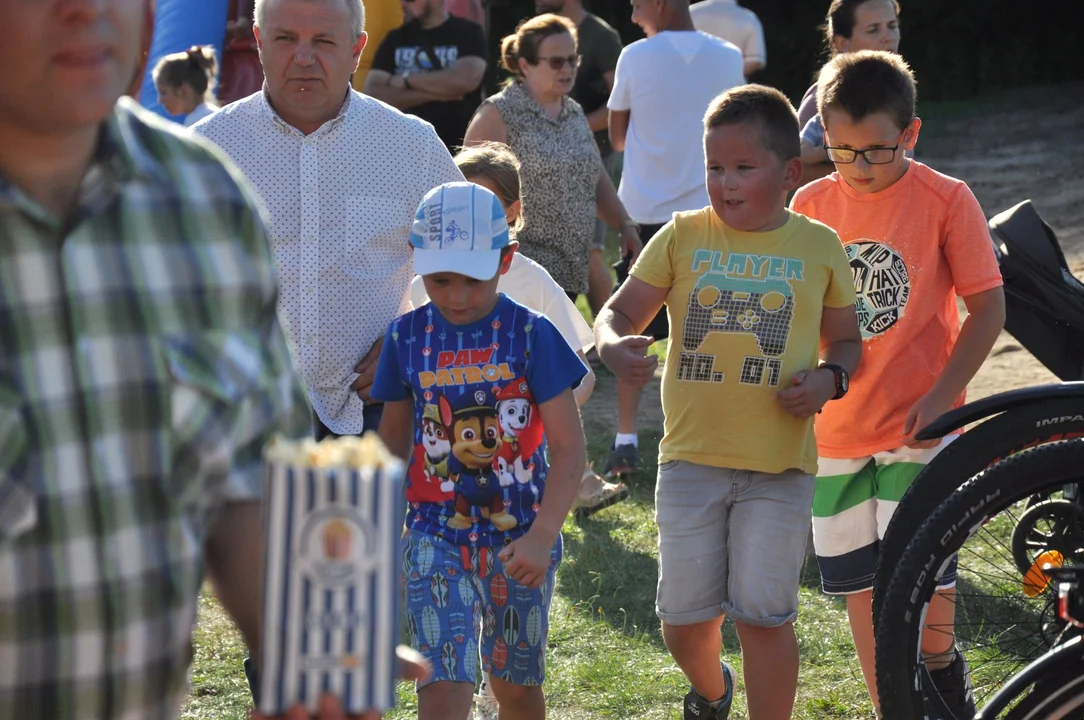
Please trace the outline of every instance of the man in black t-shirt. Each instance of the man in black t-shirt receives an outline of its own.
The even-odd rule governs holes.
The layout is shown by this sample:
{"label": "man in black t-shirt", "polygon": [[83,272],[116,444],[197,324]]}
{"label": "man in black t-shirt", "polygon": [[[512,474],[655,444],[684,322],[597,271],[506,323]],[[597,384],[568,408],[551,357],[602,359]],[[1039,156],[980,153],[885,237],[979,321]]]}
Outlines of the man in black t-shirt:
{"label": "man in black t-shirt", "polygon": [[[535,0],[536,11],[541,14],[549,12],[562,15],[577,25],[578,51],[582,58],[570,96],[582,106],[592,130],[605,167],[615,186],[619,184],[622,160],[622,153],[614,151],[608,137],[608,115],[607,102],[613,86],[616,66],[622,47],[620,35],[603,20],[583,9],[582,0]],[[603,255],[608,227],[600,219],[597,224],[589,265],[589,278],[588,303],[595,316],[612,293],[613,282]]]}
{"label": "man in black t-shirt", "polygon": [[403,111],[430,122],[449,150],[461,145],[466,128],[481,99],[480,87],[486,70],[486,40],[481,26],[468,20],[450,15],[443,0],[402,0],[405,24],[387,34],[377,50],[364,87],[366,93]]}

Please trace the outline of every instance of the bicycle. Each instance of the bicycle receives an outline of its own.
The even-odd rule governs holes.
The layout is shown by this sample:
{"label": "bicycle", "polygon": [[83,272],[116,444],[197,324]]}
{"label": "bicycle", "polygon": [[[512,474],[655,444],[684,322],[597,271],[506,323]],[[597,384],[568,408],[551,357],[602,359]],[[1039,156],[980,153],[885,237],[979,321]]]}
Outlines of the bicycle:
{"label": "bicycle", "polygon": [[[1059,601],[1046,583],[1037,583],[1019,570],[1011,548],[1011,535],[1021,516],[1042,504],[1029,503],[1035,496],[1056,499],[1066,486],[1076,484],[1084,467],[1084,439],[1058,440],[1019,452],[992,464],[978,459],[987,466],[959,485],[954,476],[939,476],[951,490],[907,544],[883,594],[876,624],[876,664],[881,707],[885,720],[910,720],[922,717],[955,718],[934,687],[920,650],[926,611],[940,575],[958,554],[957,583],[950,595],[955,602],[954,645],[964,652],[971,666],[972,690],[978,705],[994,697],[1009,678],[1023,671],[1028,663],[1079,634],[1079,630],[1059,618]],[[1064,560],[1077,561],[1084,549],[1074,547]],[[1010,713],[1016,713],[1026,698],[1011,707]],[[1010,717],[1045,717],[1026,715],[1006,715]],[[958,459],[951,467],[964,464]]]}

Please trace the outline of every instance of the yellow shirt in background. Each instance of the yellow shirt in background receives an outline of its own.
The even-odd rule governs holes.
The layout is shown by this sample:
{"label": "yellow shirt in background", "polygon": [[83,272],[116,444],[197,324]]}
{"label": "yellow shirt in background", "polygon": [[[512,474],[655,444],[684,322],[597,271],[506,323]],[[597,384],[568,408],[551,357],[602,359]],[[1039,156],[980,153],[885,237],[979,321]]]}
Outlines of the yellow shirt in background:
{"label": "yellow shirt in background", "polygon": [[825,225],[788,211],[788,219],[780,229],[759,233],[742,232],[726,227],[710,208],[676,214],[645,248],[630,273],[651,286],[669,289],[666,302],[670,326],[670,344],[662,382],[664,429],[658,462],[682,460],[703,465],[776,473],[793,468],[815,474],[818,460],[812,419],[797,419],[783,410],[775,396],[799,370],[814,368],[818,362],[822,307],[846,307],[856,302],[848,259],[837,235]]}
{"label": "yellow shirt in background", "polygon": [[390,31],[402,25],[404,20],[400,0],[365,0],[365,30],[367,34],[367,41],[361,56],[358,69],[353,75],[352,82],[353,87],[360,92],[363,91],[365,81],[378,47]]}

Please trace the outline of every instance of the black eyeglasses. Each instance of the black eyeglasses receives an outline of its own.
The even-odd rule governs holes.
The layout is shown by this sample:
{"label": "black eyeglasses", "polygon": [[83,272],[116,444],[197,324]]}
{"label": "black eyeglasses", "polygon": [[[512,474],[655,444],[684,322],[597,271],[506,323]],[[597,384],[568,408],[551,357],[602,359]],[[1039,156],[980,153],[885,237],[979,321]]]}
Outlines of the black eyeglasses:
{"label": "black eyeglasses", "polygon": [[560,71],[567,64],[574,69],[578,68],[582,58],[581,54],[575,54],[567,56],[539,56],[536,62],[547,61],[551,69],[555,71]]}
{"label": "black eyeglasses", "polygon": [[892,162],[899,147],[906,130],[898,137],[896,145],[888,147],[877,147],[858,150],[849,148],[824,146],[829,160],[837,164],[849,164],[854,163],[860,154],[869,165],[888,164]]}

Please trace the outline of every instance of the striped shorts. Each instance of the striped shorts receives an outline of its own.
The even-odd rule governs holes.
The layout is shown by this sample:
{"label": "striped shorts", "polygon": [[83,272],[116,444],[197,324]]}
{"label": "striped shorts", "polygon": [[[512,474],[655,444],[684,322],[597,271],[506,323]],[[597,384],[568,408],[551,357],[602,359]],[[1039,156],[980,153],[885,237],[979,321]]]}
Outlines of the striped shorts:
{"label": "striped shorts", "polygon": [[[903,494],[922,470],[955,436],[948,436],[937,447],[926,449],[898,448],[861,458],[847,459],[819,458],[813,505],[813,527],[814,541],[824,592],[828,594],[850,594],[870,590],[873,586],[880,542]],[[955,563],[942,578],[939,588],[951,587],[955,581]]]}

